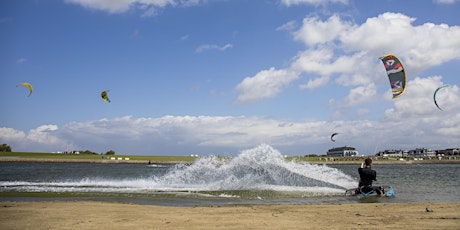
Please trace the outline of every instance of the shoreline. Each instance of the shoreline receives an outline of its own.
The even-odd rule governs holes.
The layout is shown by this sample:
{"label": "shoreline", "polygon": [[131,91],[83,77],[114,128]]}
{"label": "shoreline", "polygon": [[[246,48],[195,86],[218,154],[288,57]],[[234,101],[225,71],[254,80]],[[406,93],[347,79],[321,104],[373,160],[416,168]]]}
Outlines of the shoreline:
{"label": "shoreline", "polygon": [[10,157],[0,157],[0,162],[28,162],[51,163],[86,163],[109,164],[150,164],[164,164],[189,164],[192,162],[174,161],[160,161],[138,160],[119,160],[101,159],[97,160],[91,159],[63,159],[41,158],[30,158]]}
{"label": "shoreline", "polygon": [[[191,164],[194,162],[186,161],[159,161],[139,160],[99,159],[64,159],[42,158],[33,158],[11,157],[0,157],[0,162],[29,162],[52,163],[88,163],[111,164]],[[446,159],[440,160],[433,160],[406,160],[402,161],[394,160],[386,160],[384,161],[374,160],[374,165],[385,164],[460,164],[460,160],[450,160]],[[355,160],[357,161],[344,161],[338,160],[340,161],[298,161],[300,162],[304,162],[312,164],[340,165],[351,165],[360,164],[361,161]]]}
{"label": "shoreline", "polygon": [[458,229],[460,225],[460,202],[438,203],[371,203],[349,204],[316,204],[294,205],[249,205],[215,206],[176,207],[168,206],[145,205],[91,201],[53,201],[51,202],[0,202],[1,215],[0,220],[4,229],[159,229],[381,229],[385,228],[408,229]]}

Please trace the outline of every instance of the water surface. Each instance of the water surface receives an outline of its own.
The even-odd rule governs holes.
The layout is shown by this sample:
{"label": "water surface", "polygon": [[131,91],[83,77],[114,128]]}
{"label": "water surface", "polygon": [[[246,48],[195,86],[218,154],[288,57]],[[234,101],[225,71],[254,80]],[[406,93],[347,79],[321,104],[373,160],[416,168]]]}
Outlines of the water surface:
{"label": "water surface", "polygon": [[168,165],[69,163],[5,162],[0,162],[0,200],[30,200],[34,201],[57,200],[92,200],[125,202],[145,204],[172,205],[186,206],[191,205],[270,204],[307,204],[375,202],[459,202],[460,168],[458,164],[448,164],[374,165],[378,180],[375,185],[391,185],[395,188],[396,196],[392,198],[387,197],[359,199],[355,197],[344,197],[345,189],[356,187],[358,178],[357,169],[360,165],[319,165],[284,161],[281,153],[266,144],[253,149],[247,150],[231,160],[224,162],[215,157],[201,158],[191,165]]}

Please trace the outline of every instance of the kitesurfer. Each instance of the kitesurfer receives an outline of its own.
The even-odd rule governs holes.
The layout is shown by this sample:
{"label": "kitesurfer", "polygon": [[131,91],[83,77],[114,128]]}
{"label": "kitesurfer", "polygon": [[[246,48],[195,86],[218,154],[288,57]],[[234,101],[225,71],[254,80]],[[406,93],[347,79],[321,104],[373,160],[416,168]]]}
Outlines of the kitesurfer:
{"label": "kitesurfer", "polygon": [[358,170],[360,177],[358,192],[365,194],[369,194],[373,192],[374,191],[379,195],[384,194],[384,192],[382,188],[378,186],[374,186],[372,185],[373,181],[376,181],[376,171],[372,169],[372,159],[368,158],[361,164],[361,166]]}

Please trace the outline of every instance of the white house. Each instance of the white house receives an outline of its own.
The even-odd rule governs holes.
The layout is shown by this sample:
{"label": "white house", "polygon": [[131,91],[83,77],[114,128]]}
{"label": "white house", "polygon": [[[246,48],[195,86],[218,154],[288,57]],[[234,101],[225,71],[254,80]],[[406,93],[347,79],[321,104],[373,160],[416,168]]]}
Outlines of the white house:
{"label": "white house", "polygon": [[379,152],[375,155],[382,157],[403,157],[408,154],[407,153],[407,152],[402,150],[384,150]]}
{"label": "white house", "polygon": [[356,156],[359,154],[357,150],[355,148],[347,146],[343,146],[345,147],[340,147],[329,149],[327,153],[327,156],[338,156],[342,157],[349,156]]}
{"label": "white house", "polygon": [[409,150],[408,154],[409,156],[422,157],[434,157],[436,156],[436,152],[437,151],[424,148],[418,148],[414,150]]}

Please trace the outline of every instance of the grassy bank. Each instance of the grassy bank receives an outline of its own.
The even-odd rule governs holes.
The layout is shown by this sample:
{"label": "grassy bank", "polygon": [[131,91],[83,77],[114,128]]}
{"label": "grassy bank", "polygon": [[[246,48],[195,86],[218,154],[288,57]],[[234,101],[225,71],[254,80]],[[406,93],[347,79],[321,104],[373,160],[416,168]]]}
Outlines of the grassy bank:
{"label": "grassy bank", "polygon": [[66,154],[50,153],[28,152],[0,152],[0,159],[2,158],[8,160],[21,160],[25,161],[29,159],[32,161],[35,160],[43,160],[66,161],[111,161],[111,158],[115,158],[116,162],[120,157],[123,162],[139,162],[146,163],[150,161],[152,163],[171,163],[180,162],[189,163],[195,161],[197,157],[185,156],[143,156],[121,155],[107,155],[85,154]]}
{"label": "grassy bank", "polygon": [[[55,162],[82,162],[105,163],[188,163],[192,163],[199,157],[185,156],[146,156],[124,155],[108,155],[86,154],[74,154],[27,152],[0,152],[0,161],[32,161]],[[317,164],[359,164],[369,156],[355,157],[336,157],[312,156],[304,156],[300,157],[286,157],[287,161],[307,162]],[[374,158],[374,164],[406,164],[443,163],[460,163],[460,157],[443,158],[441,159],[435,158],[420,160],[414,160],[411,158],[402,159],[389,157],[391,158]]]}

